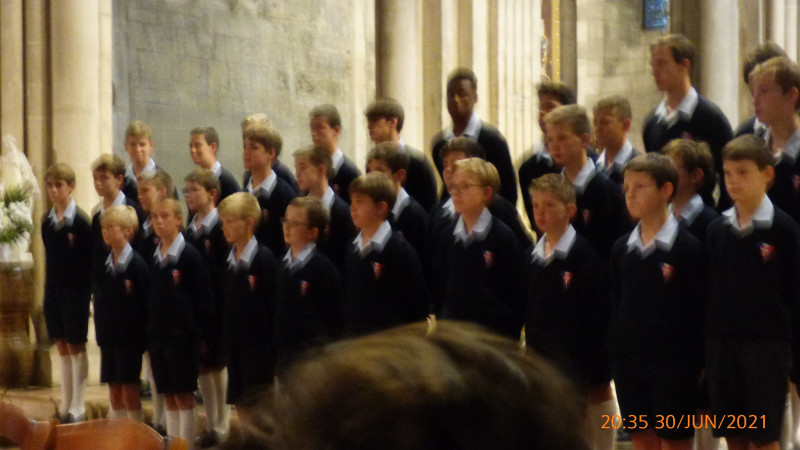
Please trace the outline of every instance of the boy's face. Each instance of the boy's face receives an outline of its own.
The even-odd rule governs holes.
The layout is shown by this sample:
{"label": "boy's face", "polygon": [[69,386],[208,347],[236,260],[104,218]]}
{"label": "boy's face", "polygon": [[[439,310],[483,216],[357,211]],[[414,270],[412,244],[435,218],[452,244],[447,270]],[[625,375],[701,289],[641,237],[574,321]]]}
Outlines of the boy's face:
{"label": "boy's face", "polygon": [[176,236],[180,230],[183,220],[182,215],[176,215],[172,209],[164,202],[152,205],[150,217],[154,232],[157,236],[163,240],[170,240]]}
{"label": "boy's face", "polygon": [[561,105],[562,107],[562,104],[557,96],[551,94],[543,93],[538,95],[538,111],[539,109],[538,121],[540,128],[543,133],[546,133],[544,118],[545,115]]}
{"label": "boy's face", "polygon": [[453,200],[453,204],[456,212],[460,214],[474,214],[479,213],[485,208],[492,196],[492,188],[480,185],[476,177],[462,170],[456,170],[453,176],[453,183],[450,190]]}
{"label": "boy's face", "polygon": [[395,118],[390,120],[382,117],[367,120],[369,134],[372,141],[376,144],[392,140],[393,133],[397,125],[397,119]]}
{"label": "boy's face", "polygon": [[798,100],[798,90],[794,89],[784,92],[781,86],[775,82],[773,74],[764,74],[751,80],[750,85],[752,100],[756,116],[758,120],[768,125],[772,125],[787,117],[791,117],[795,112],[795,106]]}
{"label": "boy's face", "polygon": [[150,212],[152,204],[159,196],[159,195],[163,193],[158,190],[152,182],[148,181],[143,181],[138,184],[138,200],[144,212]]}
{"label": "boy's face", "polygon": [[221,215],[220,218],[222,221],[222,228],[226,241],[231,245],[249,238],[252,234],[252,226],[249,220],[239,219],[233,215],[227,214],[229,215]]}
{"label": "boy's face", "polygon": [[58,180],[51,177],[46,180],[46,186],[48,197],[53,204],[62,205],[68,204],[70,199],[71,194],[75,187],[75,183],[69,184],[63,180]]}
{"label": "boy's face", "polygon": [[188,208],[193,211],[201,211],[210,206],[213,206],[215,202],[213,191],[209,192],[203,186],[198,183],[190,181],[186,183],[185,190],[185,195]]}
{"label": "boy's face", "polygon": [[314,239],[314,229],[310,228],[307,215],[307,209],[290,205],[286,209],[283,225],[283,233],[286,244],[290,246],[303,247]]}
{"label": "boy's face", "polygon": [[556,164],[563,166],[568,166],[580,160],[585,153],[588,145],[589,139],[588,135],[584,136],[575,134],[570,124],[566,123],[551,123],[546,125],[546,135],[548,151]]}
{"label": "boy's face", "polygon": [[759,169],[755,162],[750,160],[743,160],[739,161],[729,160],[724,160],[723,165],[724,179],[726,187],[731,198],[736,203],[752,203],[760,200],[767,191],[768,187],[772,181],[774,176],[774,169],[770,166],[765,167],[763,170]]}
{"label": "boy's face", "polygon": [[453,176],[455,171],[455,165],[458,160],[466,159],[466,154],[462,152],[454,151],[446,154],[443,158],[443,180],[446,188],[449,190],[449,187],[453,184],[454,180]]}
{"label": "boy's face", "polygon": [[623,189],[625,193],[626,204],[630,214],[634,219],[639,219],[663,212],[669,203],[672,192],[672,188],[671,183],[666,183],[660,188],[657,187],[655,180],[650,174],[645,172],[625,171]]}
{"label": "boy's face", "polygon": [[565,204],[554,192],[534,190],[531,195],[535,222],[539,229],[546,233],[563,233],[569,225],[571,217],[575,214],[576,208],[576,204]]}
{"label": "boy's face", "polygon": [[466,79],[455,79],[450,82],[447,87],[447,108],[450,115],[454,121],[458,119],[464,121],[469,120],[474,110],[474,105],[478,102],[477,92],[472,85],[471,81]]}
{"label": "boy's face", "polygon": [[624,145],[627,133],[630,127],[630,119],[624,119],[614,112],[614,108],[608,108],[600,111],[594,116],[594,129],[595,135],[599,149],[619,149]]}
{"label": "boy's face", "polygon": [[143,166],[148,163],[152,155],[153,149],[153,144],[151,139],[144,137],[137,137],[132,135],[126,136],[125,144],[125,148],[133,164],[137,166]]}
{"label": "boy's face", "polygon": [[102,236],[105,244],[112,248],[122,248],[128,241],[128,236],[132,234],[132,229],[128,228],[124,228],[117,224],[103,222],[101,226]]}
{"label": "boy's face", "polygon": [[658,90],[665,93],[682,85],[684,78],[689,76],[689,63],[687,59],[680,63],[676,62],[669,47],[667,46],[657,46],[651,50],[651,71]]}
{"label": "boy's face", "polygon": [[386,218],[388,214],[388,206],[384,202],[376,203],[367,195],[359,193],[352,193],[350,197],[351,199],[350,210],[354,225],[360,229],[382,223]]}
{"label": "boy's face", "polygon": [[386,174],[388,178],[395,182],[395,183],[402,186],[403,178],[399,173],[394,173],[389,166],[385,161],[373,158],[368,161],[367,166],[367,172],[380,172]]}
{"label": "boy's face", "polygon": [[97,194],[103,197],[116,197],[123,183],[122,176],[115,177],[110,171],[100,170],[95,170],[93,173],[94,186]]}
{"label": "boy's face", "polygon": [[326,117],[318,116],[311,119],[310,124],[310,129],[312,140],[315,146],[335,150],[338,145],[338,136],[340,131],[339,127],[331,127]]}
{"label": "boy's face", "polygon": [[190,155],[194,163],[199,166],[207,169],[211,167],[216,161],[217,144],[209,145],[206,140],[204,134],[196,134],[191,136],[190,143]]}
{"label": "boy's face", "polygon": [[296,180],[300,189],[305,192],[309,191],[312,187],[319,185],[323,176],[325,170],[324,166],[315,167],[307,156],[297,156],[295,158]]}
{"label": "boy's face", "polygon": [[268,150],[260,143],[250,139],[246,138],[244,139],[243,158],[243,164],[245,169],[253,171],[259,171],[271,166],[275,158],[275,151],[272,149]]}
{"label": "boy's face", "polygon": [[691,174],[687,170],[682,158],[673,154],[667,155],[672,161],[676,168],[678,173],[678,184],[676,192],[679,194],[696,193],[698,187],[696,186]]}

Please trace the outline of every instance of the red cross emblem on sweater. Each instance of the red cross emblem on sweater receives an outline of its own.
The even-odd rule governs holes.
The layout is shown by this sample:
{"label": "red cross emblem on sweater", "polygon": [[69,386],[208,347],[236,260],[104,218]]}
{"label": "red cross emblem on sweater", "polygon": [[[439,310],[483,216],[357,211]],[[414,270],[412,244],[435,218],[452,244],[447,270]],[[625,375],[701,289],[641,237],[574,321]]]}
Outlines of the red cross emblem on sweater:
{"label": "red cross emblem on sweater", "polygon": [[124,284],[127,295],[131,295],[133,290],[133,285],[132,280],[128,279],[127,278],[124,282]]}
{"label": "red cross emblem on sweater", "polygon": [[269,221],[269,212],[267,209],[263,209],[261,213],[262,217],[262,219],[265,223]]}
{"label": "red cross emblem on sweater", "polygon": [[562,278],[565,291],[566,290],[568,289],[570,284],[573,277],[573,273],[566,271],[562,273]]}
{"label": "red cross emblem on sweater", "polygon": [[792,179],[795,191],[798,192],[800,191],[800,175],[794,175]]}
{"label": "red cross emblem on sweater", "polygon": [[372,266],[375,277],[376,280],[381,278],[383,268],[382,264],[378,262],[374,262]]}
{"label": "red cross emblem on sweater", "polygon": [[171,273],[174,283],[174,285],[178,285],[181,281],[182,274],[180,270],[174,269]]}
{"label": "red cross emblem on sweater", "polygon": [[74,247],[75,240],[75,236],[74,233],[68,233],[67,236],[68,242],[68,246],[70,249]]}
{"label": "red cross emblem on sweater", "polygon": [[588,224],[590,222],[591,216],[591,212],[587,209],[588,210],[584,210],[582,213],[584,224]]}
{"label": "red cross emblem on sweater", "polygon": [[682,139],[685,139],[694,140],[694,136],[691,133],[687,132],[683,132],[681,136]]}
{"label": "red cross emblem on sweater", "polygon": [[662,263],[660,267],[661,267],[662,274],[665,283],[669,282],[673,276],[674,270],[673,266],[667,263]]}
{"label": "red cross emblem on sweater", "polygon": [[310,284],[306,281],[304,280],[300,282],[300,295],[301,297],[305,297],[307,295],[310,288]]}
{"label": "red cross emblem on sweater", "polygon": [[255,289],[257,280],[256,276],[252,275],[249,275],[248,277],[248,281],[250,288],[250,289],[252,293]]}
{"label": "red cross emblem on sweater", "polygon": [[773,245],[766,243],[761,243],[759,247],[763,262],[766,263],[774,258],[775,249]]}
{"label": "red cross emblem on sweater", "polygon": [[483,256],[485,263],[487,269],[492,267],[494,263],[494,256],[493,252],[486,250],[488,251],[484,251]]}
{"label": "red cross emblem on sweater", "polygon": [[205,239],[207,240],[204,240],[204,243],[206,254],[210,254],[211,253],[212,245],[211,241],[209,239]]}

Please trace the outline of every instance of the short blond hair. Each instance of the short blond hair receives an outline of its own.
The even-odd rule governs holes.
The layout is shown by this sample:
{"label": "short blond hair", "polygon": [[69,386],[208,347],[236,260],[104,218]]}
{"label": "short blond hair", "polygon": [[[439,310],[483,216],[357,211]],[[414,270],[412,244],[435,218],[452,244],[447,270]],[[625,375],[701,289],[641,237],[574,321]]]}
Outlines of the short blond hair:
{"label": "short blond hair", "polygon": [[184,183],[190,183],[188,182],[196,183],[208,192],[215,190],[218,194],[221,188],[219,180],[210,169],[205,169],[199,168],[192,171],[184,177]]}
{"label": "short blond hair", "polygon": [[630,119],[632,118],[632,112],[630,103],[626,97],[619,95],[612,95],[603,97],[596,102],[593,108],[593,115],[596,116],[602,112],[610,110],[615,116],[621,120]]}
{"label": "short blond hair", "polygon": [[166,196],[159,196],[152,204],[151,211],[156,209],[157,207],[164,206],[168,208],[174,213],[175,217],[179,217],[183,218],[183,214],[181,204],[178,200],[172,197]]}
{"label": "short blond hair", "polygon": [[135,120],[130,123],[126,129],[125,136],[126,139],[131,136],[138,138],[145,138],[152,141],[152,131],[149,125],[142,121]]}
{"label": "short blond hair", "polygon": [[256,142],[262,145],[267,152],[273,148],[277,156],[279,156],[282,148],[283,141],[280,132],[270,124],[263,122],[253,122],[245,127],[243,131],[243,138]]}
{"label": "short blond hair", "polygon": [[250,115],[243,119],[240,125],[243,132],[249,125],[256,123],[260,123],[264,124],[268,126],[272,126],[272,123],[267,114],[263,113],[255,113]]}
{"label": "short blond hair", "polygon": [[132,206],[126,205],[116,205],[106,208],[100,218],[102,224],[107,224],[116,225],[124,229],[132,228],[135,234],[138,228],[138,218],[135,210]]}
{"label": "short blond hair", "polygon": [[[749,75],[749,83],[755,79],[767,76],[780,86],[783,93],[787,93],[793,88],[800,90],[800,66],[788,57],[784,56],[778,56],[770,59],[760,64],[756,65]],[[799,99],[794,106],[797,111],[800,100]]]}
{"label": "short blond hair", "polygon": [[74,170],[68,165],[63,163],[56,163],[47,168],[45,177],[45,181],[51,179],[55,181],[63,181],[70,185],[75,183],[76,177]]}
{"label": "short blond hair", "polygon": [[257,198],[248,192],[237,192],[225,198],[218,206],[218,210],[220,217],[227,216],[232,216],[240,220],[254,219],[257,226],[261,218],[261,209],[259,204]]}
{"label": "short blond hair", "polygon": [[576,204],[576,193],[572,183],[569,182],[563,174],[551,173],[553,174],[547,174],[535,179],[530,184],[529,191],[532,196],[534,192],[547,192],[552,194],[558,198],[563,203],[567,205],[572,204]]}
{"label": "short blond hair", "polygon": [[370,172],[370,173],[360,176],[352,181],[348,189],[350,195],[357,194],[366,195],[375,203],[385,202],[388,206],[388,210],[391,211],[396,200],[397,194],[397,190],[393,181],[385,174],[381,172]]}
{"label": "short blond hair", "polygon": [[161,169],[157,169],[156,171],[152,172],[149,171],[140,173],[137,177],[137,183],[150,183],[158,190],[164,190],[167,195],[170,195],[174,189],[174,183],[171,176],[165,171]]}
{"label": "short blond hair", "polygon": [[497,170],[494,165],[480,158],[468,158],[455,162],[455,171],[463,171],[475,178],[482,187],[491,187],[494,193],[499,192],[501,185],[500,177]]}
{"label": "short blond hair", "polygon": [[317,167],[324,166],[326,175],[329,179],[333,177],[334,173],[332,158],[330,152],[324,148],[311,145],[297,150],[291,155],[294,157],[307,157],[312,166]]}
{"label": "short blond hair", "polygon": [[573,104],[560,106],[545,115],[544,120],[547,125],[553,125],[568,124],[575,135],[580,136],[586,134],[590,134],[591,128],[586,109],[582,106]]}
{"label": "short blond hair", "polygon": [[126,167],[124,162],[118,155],[109,153],[104,153],[94,160],[91,166],[92,172],[98,171],[109,172],[115,177],[125,174]]}

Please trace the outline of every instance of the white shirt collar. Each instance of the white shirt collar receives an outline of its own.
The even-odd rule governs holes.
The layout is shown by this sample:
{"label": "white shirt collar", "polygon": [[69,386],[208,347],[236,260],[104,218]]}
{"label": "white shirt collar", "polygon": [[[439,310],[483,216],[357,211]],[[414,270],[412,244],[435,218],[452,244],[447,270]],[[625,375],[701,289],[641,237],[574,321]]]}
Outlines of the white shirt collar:
{"label": "white shirt collar", "polygon": [[[578,194],[582,194],[586,188],[597,172],[595,164],[592,159],[587,157],[587,161],[581,169],[573,182],[573,186]],[[565,174],[566,170],[564,168],[561,173]]]}
{"label": "white shirt collar", "polygon": [[539,143],[535,144],[533,148],[534,154],[538,161],[544,161],[551,165],[553,164],[552,156],[550,155],[546,145],[542,142]]}
{"label": "white shirt collar", "polygon": [[459,217],[458,221],[454,229],[453,234],[455,237],[455,242],[462,242],[465,246],[475,240],[482,241],[487,236],[491,228],[492,222],[492,216],[488,208],[484,208],[473,227],[472,232],[468,235],[466,231],[466,228],[463,216]]}
{"label": "white shirt collar", "polygon": [[217,160],[210,168],[210,169],[213,173],[216,179],[220,177],[222,167],[220,162]]}
{"label": "white shirt collar", "polygon": [[[685,226],[690,226],[705,207],[703,200],[699,194],[695,194],[681,211],[679,216],[684,222]],[[670,214],[673,214],[673,205],[671,202],[669,206]]]}
{"label": "white shirt collar", "polygon": [[329,212],[334,204],[335,198],[335,194],[332,188],[329,185],[326,190],[321,199],[324,206]]}
{"label": "white shirt collar", "polygon": [[[473,111],[472,115],[462,135],[464,137],[468,137],[474,140],[478,140],[477,139],[482,127],[482,124],[480,119],[476,112]],[[452,125],[444,131],[444,136],[447,141],[456,137],[453,131],[453,127]]]}
{"label": "white shirt collar", "polygon": [[800,152],[800,129],[798,129],[789,139],[786,144],[780,157],[790,157],[792,162],[796,161]]}
{"label": "white shirt collar", "polygon": [[254,235],[248,242],[242,252],[238,261],[236,258],[236,245],[234,244],[228,257],[227,260],[230,269],[236,271],[240,268],[248,271],[258,248],[258,243]]}
{"label": "white shirt collar", "polygon": [[[201,223],[203,228],[203,234],[208,234],[209,231],[215,226],[218,221],[218,213],[217,208],[213,208],[203,219]],[[196,236],[197,234],[197,225],[198,215],[196,214],[193,218],[188,228],[191,233]]]}
{"label": "white shirt collar", "polygon": [[366,246],[363,243],[363,234],[361,231],[353,242],[356,246],[357,250],[361,253],[362,257],[370,253],[373,249],[378,252],[382,251],[392,234],[391,227],[388,221],[384,221],[369,241]]}
{"label": "white shirt collar", "polygon": [[154,254],[155,261],[159,267],[163,267],[168,263],[177,263],[178,260],[185,246],[185,240],[182,234],[179,232],[167,250],[167,257],[166,262],[162,257],[162,250],[163,241],[159,242]]}
{"label": "white shirt collar", "polygon": [[343,153],[340,148],[337,147],[337,150],[330,156],[332,156],[332,160],[334,172],[334,174],[338,173],[339,170],[344,161],[344,157]]}
{"label": "white shirt collar", "polygon": [[[112,202],[112,206],[126,205],[126,197],[124,193],[120,190],[115,198]],[[104,200],[102,200],[93,208],[94,214],[98,212],[102,213],[105,209]]]}
{"label": "white shirt collar", "polygon": [[545,248],[547,240],[547,233],[545,233],[533,249],[532,254],[534,261],[539,261],[547,265],[555,258],[565,260],[576,239],[576,232],[572,225],[569,225],[566,231],[559,240],[552,252],[549,256],[546,256]]}
{"label": "white shirt collar", "polygon": [[620,173],[631,156],[633,152],[633,147],[629,140],[626,140],[609,167],[607,164],[606,158],[607,154],[605,150],[601,153],[596,163],[597,171],[603,170],[607,173]]}
{"label": "white shirt collar", "polygon": [[277,176],[274,171],[270,171],[270,173],[257,187],[253,187],[253,180],[252,175],[246,187],[247,191],[256,196],[260,195],[262,193],[268,198],[269,198],[277,183]]}
{"label": "white shirt collar", "polygon": [[150,217],[148,216],[142,224],[141,228],[143,233],[143,236],[149,236],[152,232],[152,223]]}
{"label": "white shirt collar", "polygon": [[52,208],[48,216],[52,224],[56,229],[60,229],[63,225],[70,226],[73,224],[74,218],[76,214],[77,208],[75,203],[73,199],[71,199],[63,214],[62,219],[63,221],[60,225],[59,223],[55,206]]}
{"label": "white shirt collar", "polygon": [[[154,158],[150,158],[142,170],[141,174],[149,173],[153,173],[157,170],[156,165],[153,159]],[[134,171],[132,163],[129,163],[126,168],[125,177],[131,179],[135,182],[138,181]]]}
{"label": "white shirt collar", "polygon": [[669,127],[673,126],[682,117],[688,120],[692,117],[694,111],[699,101],[699,97],[697,91],[691,86],[689,91],[675,110],[673,110],[670,114],[667,109],[667,98],[665,97],[656,109],[655,114],[659,119],[659,121],[665,121]]}
{"label": "white shirt collar", "polygon": [[392,216],[395,221],[398,218],[404,209],[410,202],[410,197],[405,189],[401,187],[398,191],[397,195],[396,200],[392,209]]}
{"label": "white shirt collar", "polygon": [[769,127],[765,124],[761,122],[755,116],[754,120],[753,127],[754,134],[758,136],[764,136],[768,133],[769,129]]}
{"label": "white shirt collar", "polygon": [[123,272],[125,271],[130,261],[132,260],[133,252],[131,245],[128,242],[117,259],[116,264],[114,263],[113,258],[113,252],[110,252],[105,262],[105,265],[108,272],[113,274]]}
{"label": "white shirt collar", "polygon": [[444,213],[447,217],[453,217],[458,213],[456,213],[452,197],[451,197],[443,204],[442,209]]}
{"label": "white shirt collar", "polygon": [[292,272],[302,269],[311,258],[316,246],[313,242],[309,242],[297,255],[297,257],[293,258],[291,249],[287,251],[286,255],[284,256],[283,261],[290,270]]}
{"label": "white shirt collar", "polygon": [[729,224],[743,236],[750,233],[755,228],[770,228],[772,225],[774,217],[774,206],[766,194],[765,194],[761,202],[755,211],[751,219],[751,223],[744,228],[740,228],[737,214],[735,206],[723,212],[723,214],[728,220]]}
{"label": "white shirt collar", "polygon": [[643,258],[648,256],[655,250],[656,246],[667,252],[671,250],[677,235],[679,227],[676,219],[670,215],[665,223],[650,242],[645,246],[641,239],[641,221],[631,233],[627,242],[628,252],[638,250]]}

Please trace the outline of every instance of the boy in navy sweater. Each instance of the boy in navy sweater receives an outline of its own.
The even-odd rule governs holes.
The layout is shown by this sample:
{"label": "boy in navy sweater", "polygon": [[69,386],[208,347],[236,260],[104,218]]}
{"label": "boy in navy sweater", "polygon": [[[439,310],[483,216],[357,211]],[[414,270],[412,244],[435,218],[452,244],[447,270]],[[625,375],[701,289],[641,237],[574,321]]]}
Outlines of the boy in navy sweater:
{"label": "boy in navy sweater", "polygon": [[48,196],[53,206],[49,213],[42,218],[41,230],[45,251],[46,277],[44,297],[44,309],[48,335],[51,340],[55,340],[60,359],[61,383],[62,396],[59,411],[59,420],[68,423],[85,416],[84,397],[88,367],[86,348],[91,290],[90,276],[92,264],[93,236],[88,217],[75,203],[70,196],[75,187],[75,173],[68,165],[57,163],[48,168],[45,179]]}
{"label": "boy in navy sweater", "polygon": [[678,171],[678,183],[670,207],[672,213],[683,227],[687,228],[701,243],[706,243],[706,231],[710,223],[720,215],[716,211],[704,203],[700,193],[710,177],[712,179],[716,178],[713,157],[706,143],[693,141],[688,139],[676,139],[671,141],[662,149],[662,153],[670,158]]}
{"label": "boy in navy sweater", "polygon": [[312,146],[300,149],[293,153],[294,158],[298,184],[303,192],[307,192],[308,196],[321,200],[329,215],[329,224],[324,233],[321,234],[317,243],[319,249],[336,267],[340,275],[344,278],[345,257],[356,232],[347,202],[337,195],[329,185],[329,175],[333,170],[330,153],[324,148]]}
{"label": "boy in navy sweater", "polygon": [[240,187],[232,173],[222,166],[217,158],[217,154],[220,143],[218,134],[215,128],[209,126],[194,128],[190,134],[190,155],[193,161],[199,168],[211,170],[214,176],[220,182],[220,188],[218,194],[217,203],[233,193],[240,191]]}
{"label": "boy in navy sweater", "polygon": [[98,267],[94,276],[94,316],[97,341],[101,351],[100,381],[109,385],[110,406],[108,418],[129,418],[142,422],[143,416],[139,392],[139,386],[143,354],[146,348],[147,297],[149,288],[149,268],[141,256],[134,251],[130,243],[135,235],[138,221],[135,211],[131,206],[110,206],[102,215],[101,222],[104,241],[111,249],[103,265]]}
{"label": "boy in navy sweater", "polygon": [[215,314],[212,327],[206,341],[209,347],[207,358],[201,360],[199,370],[200,375],[198,380],[207,417],[208,428],[201,437],[201,447],[209,447],[227,438],[229,419],[228,415],[229,409],[225,400],[227,389],[226,353],[222,341],[222,329],[224,321],[223,275],[230,249],[224,236],[215,203],[220,189],[220,182],[211,170],[197,169],[185,176],[185,197],[189,209],[196,212],[185,233],[186,240],[202,254],[209,270],[211,289],[214,296]]}
{"label": "boy in navy sweater", "polygon": [[[277,158],[273,163],[272,168],[276,175],[290,185],[297,195],[300,193],[296,180],[290,169]],[[272,122],[265,113],[256,113],[248,116],[241,122],[242,140],[244,140],[244,130],[253,123],[261,123],[272,127]],[[246,170],[243,179],[242,187],[248,184],[251,174],[249,170]]]}
{"label": "boy in navy sweater", "polygon": [[364,334],[406,323],[425,319],[430,297],[416,252],[400,233],[393,232],[388,218],[397,196],[394,183],[382,173],[372,173],[357,178],[350,184],[351,212],[354,223],[361,231],[353,242],[346,259],[346,293],[345,312],[347,331],[353,334]]}
{"label": "boy in navy sweater", "polygon": [[[773,157],[765,148],[763,140],[753,135],[745,135],[728,142],[722,154],[726,187],[735,205],[709,226],[707,234],[711,261],[713,294],[708,311],[706,350],[706,364],[712,411],[718,418],[731,414],[755,415],[760,419],[759,427],[743,429],[718,424],[715,435],[726,437],[729,448],[741,449],[753,444],[777,449],[790,373],[790,360],[798,361],[797,347],[797,314],[800,297],[797,275],[800,271],[800,228],[786,213],[775,207],[765,194],[774,177]],[[798,382],[796,365],[791,374],[791,381]]]}
{"label": "boy in navy sweater", "polygon": [[622,171],[626,163],[641,153],[635,149],[627,138],[627,134],[630,129],[632,116],[630,103],[626,98],[618,95],[613,95],[598,99],[593,108],[593,120],[595,137],[597,142],[597,149],[601,152],[596,161],[598,171],[602,171],[617,185],[622,186],[623,180]]}
{"label": "boy in navy sweater", "polygon": [[163,394],[166,405],[166,426],[168,435],[183,437],[190,441],[194,441],[195,421],[195,404],[193,392],[197,389],[198,367],[200,361],[206,358],[209,350],[207,340],[212,326],[214,307],[209,282],[209,273],[202,256],[181,234],[183,219],[180,203],[176,199],[162,197],[154,202],[151,209],[151,218],[156,235],[161,239],[152,258],[147,325],[148,347],[154,380],[159,393]]}
{"label": "boy in navy sweater", "polygon": [[423,265],[423,269],[426,274],[429,255],[428,216],[426,212],[418,202],[406,192],[403,186],[405,183],[409,158],[406,152],[400,151],[398,144],[391,142],[384,142],[372,148],[367,156],[367,162],[368,172],[382,172],[394,182],[397,193],[397,197],[391,211],[390,222],[394,230],[402,234],[405,239],[412,245]]}
{"label": "boy in navy sweater", "polygon": [[673,417],[677,420],[690,420],[697,408],[697,387],[702,367],[703,320],[708,291],[707,257],[702,244],[669,213],[668,207],[678,181],[677,170],[667,156],[651,153],[633,159],[624,169],[624,186],[627,206],[632,217],[640,220],[635,229],[615,243],[611,258],[611,296],[613,307],[611,326],[613,371],[622,417],[635,417],[643,422],[625,424],[631,435],[635,448],[692,448],[694,427],[659,426],[658,418]]}
{"label": "boy in navy sweater", "polygon": [[448,320],[462,320],[475,322],[503,335],[518,339],[523,321],[521,286],[522,253],[516,238],[508,227],[493,217],[487,207],[494,197],[500,181],[497,171],[492,164],[478,158],[457,161],[451,188],[455,210],[461,217],[447,229],[445,243],[442,247],[444,297],[441,309],[441,317]]}
{"label": "boy in navy sweater", "polygon": [[225,322],[223,337],[228,349],[228,403],[236,405],[237,413],[243,422],[250,420],[250,409],[255,399],[252,395],[270,386],[273,380],[275,357],[273,341],[275,314],[274,300],[277,263],[270,250],[255,239],[254,232],[261,217],[261,210],[256,198],[250,194],[242,192],[231,195],[218,206],[226,241],[233,246],[227,258],[228,264],[224,277]]}
{"label": "boy in navy sweater", "polygon": [[610,384],[611,374],[608,352],[608,327],[611,310],[608,296],[607,279],[602,278],[600,261],[588,241],[577,235],[569,220],[577,210],[575,193],[570,183],[560,174],[547,174],[533,181],[530,188],[533,211],[537,223],[544,234],[527,257],[527,271],[525,333],[527,347],[548,358],[571,379],[586,402],[587,429],[596,449],[613,449],[617,431],[610,427],[603,428],[603,417],[619,414]]}
{"label": "boy in navy sweater", "polygon": [[147,172],[143,173],[138,176],[138,201],[142,211],[141,229],[135,241],[135,245],[137,252],[147,260],[152,256],[159,242],[159,239],[154,232],[150,215],[152,204],[159,198],[167,196],[167,193],[174,190],[174,184],[170,175],[164,171],[159,169],[154,172]]}
{"label": "boy in navy sweater", "polygon": [[341,131],[341,120],[340,115],[336,107],[330,104],[316,105],[309,113],[309,123],[311,135],[314,146],[326,149],[331,156],[333,163],[333,171],[328,180],[335,193],[349,204],[350,200],[348,187],[351,182],[361,174],[358,168],[341,150],[338,145],[338,138]]}
{"label": "boy in navy sweater", "polygon": [[631,224],[625,207],[621,189],[602,171],[598,172],[594,163],[587,155],[590,139],[590,124],[585,109],[577,105],[559,106],[544,117],[547,133],[548,149],[555,162],[563,167],[563,173],[574,186],[577,196],[577,213],[572,223],[578,234],[586,237],[596,250],[602,261],[608,261],[612,246],[617,239],[631,229]]}
{"label": "boy in navy sweater", "polygon": [[243,159],[245,168],[250,171],[251,176],[245,187],[245,191],[254,195],[258,200],[261,210],[261,219],[255,232],[256,239],[274,254],[282,254],[286,251],[280,220],[284,215],[286,207],[292,198],[296,197],[295,191],[272,170],[273,163],[279,156],[282,146],[282,137],[276,128],[262,123],[257,122],[250,125],[243,131],[244,139]]}
{"label": "boy in navy sweater", "polygon": [[[133,120],[126,129],[124,145],[131,161],[124,171],[124,184],[121,189],[129,199],[135,201],[138,197],[138,179],[143,174],[152,173],[158,170],[162,170],[155,162],[153,158],[154,150],[151,127],[147,124],[138,120]],[[178,198],[178,191],[174,188],[168,192],[175,198]]]}
{"label": "boy in navy sweater", "polygon": [[339,276],[330,260],[316,248],[316,243],[328,225],[328,213],[321,201],[312,196],[295,198],[287,209],[283,224],[285,240],[290,247],[280,265],[277,277],[277,286],[275,320],[275,346],[278,360],[284,363],[288,362],[299,352],[311,347],[329,342],[337,337],[343,328],[343,293]]}
{"label": "boy in navy sweater", "polygon": [[121,191],[124,181],[125,166],[121,158],[114,154],[103,154],[93,162],[91,167],[95,190],[102,199],[92,210],[92,233],[94,245],[93,257],[94,263],[102,265],[110,249],[103,241],[100,220],[104,209],[111,206],[122,205],[133,206],[137,212],[137,216],[143,216],[138,204],[133,198],[129,198]]}

